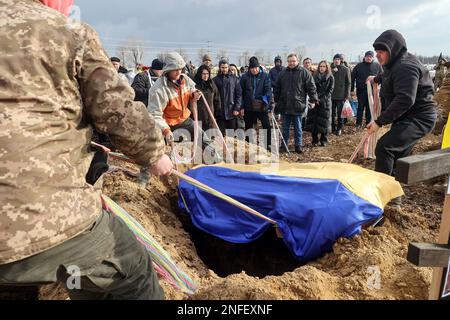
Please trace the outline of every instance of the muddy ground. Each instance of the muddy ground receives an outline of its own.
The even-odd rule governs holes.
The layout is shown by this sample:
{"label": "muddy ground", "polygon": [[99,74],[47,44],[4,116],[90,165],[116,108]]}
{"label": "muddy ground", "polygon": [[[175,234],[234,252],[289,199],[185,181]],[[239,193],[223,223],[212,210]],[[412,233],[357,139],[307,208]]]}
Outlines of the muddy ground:
{"label": "muddy ground", "polygon": [[[193,296],[187,296],[176,291],[164,282],[160,281],[165,290],[167,299],[357,299],[427,299],[432,274],[431,269],[416,268],[405,260],[409,242],[433,242],[437,238],[444,199],[445,177],[417,185],[404,187],[406,195],[402,211],[386,210],[386,223],[381,227],[367,229],[354,239],[340,239],[334,247],[334,251],[317,261],[302,266],[294,260],[282,242],[275,237],[275,232],[269,232],[257,242],[246,245],[233,245],[203,233],[193,227],[188,216],[178,210],[176,187],[177,181],[173,178],[153,179],[146,188],[141,187],[135,179],[121,172],[106,175],[104,182],[104,192],[130,212],[163,246],[173,258],[199,285],[199,291]],[[330,145],[325,148],[311,148],[309,134],[305,134],[305,151],[304,155],[283,156],[284,161],[298,162],[327,161],[347,161],[364,133],[347,126],[342,137],[331,137]],[[441,137],[431,135],[423,139],[415,149],[414,154],[439,149]],[[63,289],[53,286],[41,288],[41,299],[64,299],[66,296]],[[374,168],[374,160],[357,159],[356,163],[367,168]],[[136,169],[133,165],[116,162],[114,164]],[[374,281],[379,271],[380,282]]]}

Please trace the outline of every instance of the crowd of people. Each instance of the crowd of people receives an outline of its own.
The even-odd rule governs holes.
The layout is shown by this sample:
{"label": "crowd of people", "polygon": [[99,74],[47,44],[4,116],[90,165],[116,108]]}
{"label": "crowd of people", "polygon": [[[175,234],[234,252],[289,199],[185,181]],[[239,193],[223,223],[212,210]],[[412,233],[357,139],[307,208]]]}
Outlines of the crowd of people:
{"label": "crowd of people", "polygon": [[[168,55],[166,60],[179,59],[180,74],[171,83],[166,81],[165,86],[171,86],[174,81],[179,81],[178,85],[188,91],[195,88],[203,93],[223,135],[232,134],[240,129],[247,131],[259,127],[258,119],[266,133],[263,145],[271,151],[274,130],[272,116],[281,121],[283,143],[279,143],[279,152],[288,152],[291,135],[291,127],[294,126],[294,149],[296,153],[303,153],[303,130],[311,133],[313,147],[326,147],[329,142],[329,134],[342,135],[343,126],[349,120],[342,117],[344,104],[348,101],[357,106],[355,113],[357,129],[364,128],[372,121],[366,83],[369,76],[379,76],[383,69],[375,60],[374,51],[367,51],[363,61],[352,68],[345,59],[345,54],[336,54],[331,65],[328,61],[322,60],[315,67],[311,58],[304,58],[302,66],[297,54],[290,54],[287,58],[287,66],[283,66],[283,59],[280,55],[274,58],[274,67],[268,68],[260,63],[257,57],[250,58],[248,65],[240,68],[226,59],[221,59],[215,67],[210,56],[204,54],[201,67],[195,69],[175,52]],[[158,119],[166,137],[172,140],[172,128],[188,128],[193,131],[192,115],[190,111],[190,100],[171,97],[171,103],[153,98],[149,105],[149,93],[159,78],[173,71],[163,67],[165,62],[155,59],[150,67],[137,75],[131,83],[136,95],[136,100],[144,103],[154,117]],[[203,133],[214,128],[214,124],[203,100],[198,100],[198,117]],[[172,120],[170,114],[177,113],[176,109],[183,110],[184,116]],[[117,62],[118,58],[112,56],[111,60],[120,74],[122,67]]]}

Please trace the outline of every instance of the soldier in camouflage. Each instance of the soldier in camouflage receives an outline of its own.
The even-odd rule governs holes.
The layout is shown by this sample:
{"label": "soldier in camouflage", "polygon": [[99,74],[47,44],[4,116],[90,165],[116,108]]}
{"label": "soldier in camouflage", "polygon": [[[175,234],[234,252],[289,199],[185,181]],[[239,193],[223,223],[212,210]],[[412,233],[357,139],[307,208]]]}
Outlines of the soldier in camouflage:
{"label": "soldier in camouflage", "polygon": [[84,179],[94,155],[88,152],[93,127],[101,133],[108,135],[115,146],[139,164],[150,167],[155,175],[171,174],[172,163],[165,154],[162,134],[142,103],[134,101],[134,93],[129,84],[121,80],[102,47],[95,31],[85,24],[70,23],[66,16],[44,5],[49,0],[0,0],[0,144],[0,285],[21,285],[64,282],[72,299],[163,299],[163,294],[145,248],[139,244],[127,227],[102,209],[100,198],[100,185],[89,186]]}

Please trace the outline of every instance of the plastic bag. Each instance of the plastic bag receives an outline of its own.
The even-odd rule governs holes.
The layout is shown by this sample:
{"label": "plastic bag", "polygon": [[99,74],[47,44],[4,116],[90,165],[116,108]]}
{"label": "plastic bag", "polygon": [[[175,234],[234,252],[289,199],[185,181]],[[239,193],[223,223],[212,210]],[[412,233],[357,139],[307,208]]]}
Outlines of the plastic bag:
{"label": "plastic bag", "polygon": [[349,119],[354,117],[354,115],[352,107],[349,101],[347,100],[344,104],[342,111],[341,118],[344,119]]}

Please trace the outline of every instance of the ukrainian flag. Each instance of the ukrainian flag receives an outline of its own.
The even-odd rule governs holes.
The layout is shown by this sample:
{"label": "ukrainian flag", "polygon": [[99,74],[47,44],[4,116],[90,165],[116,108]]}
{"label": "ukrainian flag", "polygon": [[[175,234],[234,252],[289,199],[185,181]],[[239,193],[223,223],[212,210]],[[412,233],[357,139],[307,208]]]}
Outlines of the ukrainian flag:
{"label": "ukrainian flag", "polygon": [[443,137],[442,149],[445,149],[450,148],[450,113],[449,115],[447,125],[446,125]]}
{"label": "ukrainian flag", "polygon": [[[319,258],[325,253],[330,252],[336,240],[341,237],[352,237],[360,233],[363,225],[373,222],[382,217],[385,205],[393,199],[404,194],[399,183],[392,177],[359,167],[355,165],[339,163],[327,163],[293,164],[283,163],[278,165],[233,165],[201,166],[187,172],[187,175],[237,200],[277,222],[283,236],[283,240],[295,257],[306,262]],[[190,214],[194,225],[205,232],[232,243],[249,243],[260,237],[273,225],[181,180],[179,190],[180,197],[179,206]]]}

